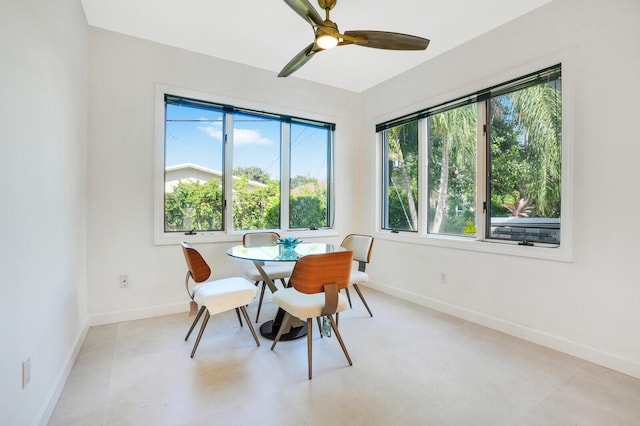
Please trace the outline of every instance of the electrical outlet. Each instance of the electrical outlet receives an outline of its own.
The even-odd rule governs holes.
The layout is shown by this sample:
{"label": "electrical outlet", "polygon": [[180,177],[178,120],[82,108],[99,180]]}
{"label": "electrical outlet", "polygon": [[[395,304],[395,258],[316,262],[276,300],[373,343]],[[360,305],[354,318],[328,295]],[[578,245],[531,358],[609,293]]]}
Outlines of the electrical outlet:
{"label": "electrical outlet", "polygon": [[442,272],[440,276],[440,283],[443,284],[447,284],[448,280],[447,274],[444,272]]}
{"label": "electrical outlet", "polygon": [[27,358],[26,360],[22,362],[22,388],[24,389],[30,383],[31,375],[31,362],[30,358]]}
{"label": "electrical outlet", "polygon": [[121,274],[119,278],[120,287],[123,288],[128,288],[129,286],[129,282],[128,275],[124,274]]}

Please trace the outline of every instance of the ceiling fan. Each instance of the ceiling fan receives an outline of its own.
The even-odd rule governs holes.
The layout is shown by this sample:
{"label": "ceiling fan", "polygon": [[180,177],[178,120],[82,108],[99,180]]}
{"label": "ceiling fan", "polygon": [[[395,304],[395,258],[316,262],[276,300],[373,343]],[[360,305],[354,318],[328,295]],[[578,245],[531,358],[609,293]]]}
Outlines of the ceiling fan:
{"label": "ceiling fan", "polygon": [[342,34],[338,29],[337,24],[329,19],[330,10],[336,5],[337,0],[318,0],[320,7],[325,10],[326,16],[324,20],[307,0],[284,0],[284,2],[313,27],[316,40],[301,51],[283,68],[277,77],[286,77],[298,70],[318,52],[340,46],[352,44],[372,48],[394,50],[426,50],[430,40],[424,38],[400,33],[380,31],[346,31]]}

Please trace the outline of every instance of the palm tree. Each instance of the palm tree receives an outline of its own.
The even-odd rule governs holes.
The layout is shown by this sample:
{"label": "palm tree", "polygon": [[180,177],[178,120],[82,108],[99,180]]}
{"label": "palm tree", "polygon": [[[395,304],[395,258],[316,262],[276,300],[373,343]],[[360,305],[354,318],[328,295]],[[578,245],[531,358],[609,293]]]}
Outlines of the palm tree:
{"label": "palm tree", "polygon": [[[397,175],[391,169],[388,178],[396,197],[402,208],[408,228],[411,230],[416,230],[418,221],[417,204],[413,193],[412,184],[412,180],[416,180],[418,176],[411,176],[406,157],[415,157],[410,160],[415,161],[417,157],[417,121],[408,123],[390,128],[388,132],[388,137],[389,155],[388,161],[393,165],[393,169],[399,172],[400,176],[399,182],[393,177]],[[406,206],[405,203],[402,194],[406,194]],[[398,190],[398,183],[402,191]]]}
{"label": "palm tree", "polygon": [[[561,98],[559,88],[547,83],[529,87],[493,98],[490,104],[491,168],[492,182],[491,180],[492,217],[514,211],[510,208],[521,199],[526,199],[532,207],[529,215],[536,217],[559,217],[560,210],[561,148]],[[559,85],[560,80],[553,82]]]}
{"label": "palm tree", "polygon": [[530,167],[530,175],[527,187],[527,194],[522,194],[523,197],[534,199],[538,216],[559,216],[559,211],[561,168],[561,98],[560,93],[554,85],[546,84],[540,84],[513,93],[512,98],[519,125],[523,130],[524,139],[523,148],[527,161],[536,167]]}
{"label": "palm tree", "polygon": [[[432,174],[432,181],[429,186],[434,190],[437,183],[437,202],[432,224],[429,231],[433,233],[439,233],[446,219],[449,206],[450,188],[449,177],[458,177],[462,170],[467,174],[473,174],[476,158],[477,108],[476,103],[449,110],[429,117],[431,162],[430,169],[440,173],[438,179]],[[465,192],[473,194],[475,189],[472,184],[470,188],[461,189]],[[439,157],[440,162],[438,171],[437,163]]]}

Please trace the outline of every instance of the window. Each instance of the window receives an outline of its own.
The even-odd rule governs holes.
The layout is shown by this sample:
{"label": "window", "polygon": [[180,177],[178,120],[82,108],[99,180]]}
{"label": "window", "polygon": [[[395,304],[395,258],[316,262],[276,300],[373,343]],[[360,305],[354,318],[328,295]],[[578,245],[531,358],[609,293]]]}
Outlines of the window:
{"label": "window", "polygon": [[520,241],[524,244],[535,242],[560,243],[561,177],[561,85],[559,69],[542,80],[535,81],[525,87],[492,96],[487,102],[487,126],[489,177],[487,197],[488,202],[487,233],[489,238]]}
{"label": "window", "polygon": [[240,230],[277,229],[281,227],[280,201],[281,139],[281,121],[273,117],[266,117],[254,114],[242,113],[233,114],[232,167],[233,175],[233,229]]}
{"label": "window", "polygon": [[184,102],[179,99],[171,99],[166,102],[165,122],[165,162],[164,197],[165,198],[164,225],[165,232],[195,230],[217,231],[223,229],[224,198],[222,166],[224,156],[222,138],[224,131],[224,114],[221,109],[211,108],[204,104],[195,102]]}
{"label": "window", "polygon": [[289,222],[291,228],[315,228],[331,226],[330,195],[330,190],[331,156],[330,137],[326,128],[310,122],[292,122],[290,127],[291,131],[290,144]]}
{"label": "window", "polygon": [[474,236],[475,232],[470,232],[466,224],[475,220],[476,200],[475,190],[476,182],[475,172],[476,162],[477,116],[477,104],[470,104],[449,109],[427,117],[428,135],[428,185],[429,205],[427,227],[427,232],[431,234],[441,234],[463,236]]}
{"label": "window", "polygon": [[331,189],[334,124],[245,109],[171,94],[163,93],[163,160],[163,233],[193,234],[212,232],[225,232],[270,229],[309,228],[314,229],[330,227],[332,206]]}
{"label": "window", "polygon": [[384,171],[385,181],[383,186],[384,196],[383,227],[387,229],[407,231],[418,231],[418,121],[411,122],[391,127],[384,131],[385,145],[384,143],[385,154]]}
{"label": "window", "polygon": [[561,66],[557,65],[447,103],[380,124],[376,128],[382,142],[382,200],[381,229],[395,232],[408,231],[427,236],[451,236],[494,241],[514,241],[524,245],[543,243],[560,245],[562,150],[562,109]]}

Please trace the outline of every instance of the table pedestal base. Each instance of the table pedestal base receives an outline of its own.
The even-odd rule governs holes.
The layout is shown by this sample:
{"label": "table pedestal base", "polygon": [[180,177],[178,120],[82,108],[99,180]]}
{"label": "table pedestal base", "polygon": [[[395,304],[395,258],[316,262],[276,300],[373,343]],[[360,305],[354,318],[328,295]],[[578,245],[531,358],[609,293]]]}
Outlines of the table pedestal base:
{"label": "table pedestal base", "polygon": [[[279,330],[285,311],[279,308],[275,319],[266,322],[260,326],[260,332],[262,336],[270,340],[274,340]],[[294,319],[291,326],[290,331],[281,335],[280,341],[286,341],[298,339],[307,335],[307,327],[305,322],[301,326],[297,326],[293,323],[299,323],[301,322]]]}

